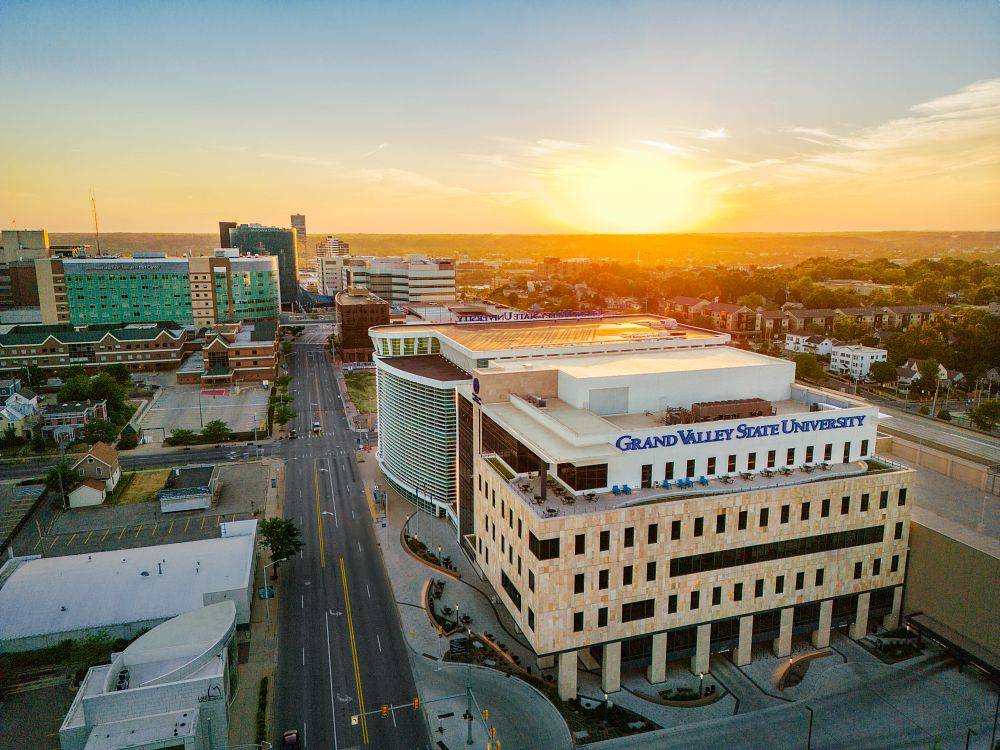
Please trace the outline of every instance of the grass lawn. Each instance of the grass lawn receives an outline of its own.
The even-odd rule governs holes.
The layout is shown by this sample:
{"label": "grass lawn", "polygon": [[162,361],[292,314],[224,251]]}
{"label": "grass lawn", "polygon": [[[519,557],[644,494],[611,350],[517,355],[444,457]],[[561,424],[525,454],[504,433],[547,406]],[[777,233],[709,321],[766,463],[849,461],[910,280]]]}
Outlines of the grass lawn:
{"label": "grass lawn", "polygon": [[122,488],[121,492],[115,491],[109,501],[113,504],[125,504],[147,502],[155,500],[158,492],[162,489],[169,475],[169,468],[149,471],[133,472],[126,472],[123,476],[121,482]]}
{"label": "grass lawn", "polygon": [[344,376],[348,391],[348,396],[360,413],[374,413],[377,408],[376,385],[374,372],[357,370],[352,372],[345,373]]}

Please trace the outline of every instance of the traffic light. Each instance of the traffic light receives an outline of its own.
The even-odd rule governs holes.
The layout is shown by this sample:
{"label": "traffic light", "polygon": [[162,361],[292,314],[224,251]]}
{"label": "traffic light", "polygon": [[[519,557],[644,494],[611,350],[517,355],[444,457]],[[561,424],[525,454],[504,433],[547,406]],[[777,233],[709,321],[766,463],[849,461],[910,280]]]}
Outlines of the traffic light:
{"label": "traffic light", "polygon": [[414,711],[415,710],[419,710],[421,705],[421,701],[419,697],[415,697],[412,702]]}
{"label": "traffic light", "polygon": [[384,703],[381,707],[381,716],[384,718],[389,716],[389,705]]}
{"label": "traffic light", "polygon": [[482,711],[482,716],[484,721],[488,721],[489,719],[489,710],[484,708]]}

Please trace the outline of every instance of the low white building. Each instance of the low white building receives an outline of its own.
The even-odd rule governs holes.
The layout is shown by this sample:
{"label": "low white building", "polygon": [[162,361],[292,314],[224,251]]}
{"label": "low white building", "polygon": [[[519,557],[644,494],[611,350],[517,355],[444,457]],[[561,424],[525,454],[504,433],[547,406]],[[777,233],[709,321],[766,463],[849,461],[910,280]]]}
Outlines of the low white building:
{"label": "low white building", "polygon": [[238,623],[234,602],[226,601],[200,608],[173,618],[145,633],[120,653],[112,655],[112,663],[91,668],[87,673],[60,728],[61,750],[182,750],[205,750],[228,745],[228,705],[236,689],[236,659],[234,634]]}
{"label": "low white building", "polygon": [[209,604],[227,600],[234,602],[238,624],[250,623],[257,521],[221,523],[219,538],[50,558],[35,556],[11,558],[0,569],[0,652],[15,652],[47,647],[65,640],[103,633],[113,637],[133,638],[139,631]]}
{"label": "low white building", "polygon": [[830,371],[847,374],[856,379],[863,379],[868,377],[872,362],[883,362],[887,360],[887,350],[858,344],[851,345],[839,345],[833,347],[830,356]]}
{"label": "low white building", "polygon": [[795,353],[810,353],[820,356],[829,356],[835,346],[840,346],[840,342],[832,338],[814,334],[796,333],[786,333],[784,350]]}

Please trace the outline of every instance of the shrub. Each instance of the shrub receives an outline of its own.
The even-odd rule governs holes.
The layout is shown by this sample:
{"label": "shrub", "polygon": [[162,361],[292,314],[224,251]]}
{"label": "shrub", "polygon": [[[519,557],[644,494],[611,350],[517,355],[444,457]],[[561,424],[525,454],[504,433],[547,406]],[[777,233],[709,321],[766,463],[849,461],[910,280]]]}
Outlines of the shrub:
{"label": "shrub", "polygon": [[938,411],[937,418],[944,421],[951,421],[952,417],[950,413],[946,408],[943,408]]}
{"label": "shrub", "polygon": [[929,407],[925,406],[921,406],[918,410],[918,414],[925,415],[925,416],[930,414],[930,410]]}

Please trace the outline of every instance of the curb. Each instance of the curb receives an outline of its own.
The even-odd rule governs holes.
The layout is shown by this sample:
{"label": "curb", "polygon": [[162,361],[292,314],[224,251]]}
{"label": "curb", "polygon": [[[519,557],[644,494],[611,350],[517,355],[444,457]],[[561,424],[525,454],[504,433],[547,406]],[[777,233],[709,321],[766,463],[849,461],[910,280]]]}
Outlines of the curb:
{"label": "curb", "polygon": [[409,556],[416,560],[425,566],[457,580],[461,580],[461,575],[458,573],[433,564],[423,558],[419,557],[409,546],[406,542],[405,537],[406,535],[405,530],[409,520],[404,524],[400,532],[400,544]]}

